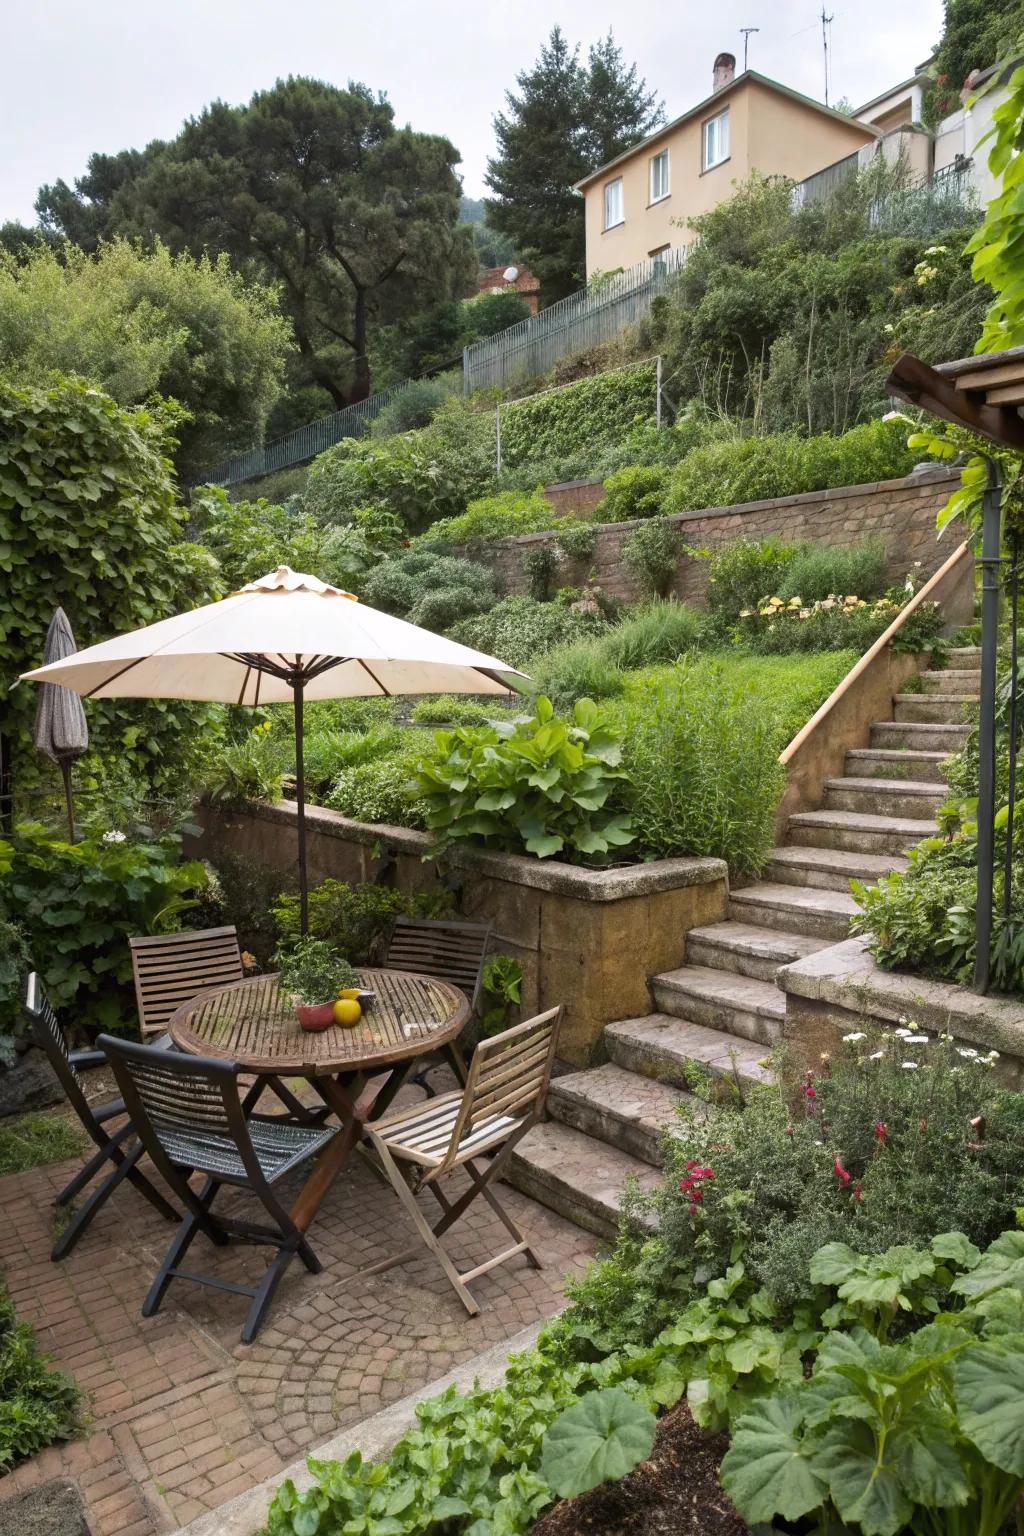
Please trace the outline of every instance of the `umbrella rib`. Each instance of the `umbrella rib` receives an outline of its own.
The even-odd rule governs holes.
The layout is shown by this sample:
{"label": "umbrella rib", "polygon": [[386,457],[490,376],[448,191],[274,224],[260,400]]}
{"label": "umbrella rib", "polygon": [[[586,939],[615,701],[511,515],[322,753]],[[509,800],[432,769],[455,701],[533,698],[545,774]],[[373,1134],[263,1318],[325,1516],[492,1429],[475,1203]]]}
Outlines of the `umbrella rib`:
{"label": "umbrella rib", "polygon": [[362,658],[355,658],[363,669],[380,690],[385,697],[392,697],[391,693],[375,675],[372,670]]}
{"label": "umbrella rib", "polygon": [[90,699],[97,695],[102,689],[107,687],[149,658],[145,657],[138,657],[109,676],[83,695],[85,699]]}
{"label": "umbrella rib", "polygon": [[246,688],[252,671],[251,667],[247,666],[244,676],[241,689],[237,701],[237,705],[242,705]]}

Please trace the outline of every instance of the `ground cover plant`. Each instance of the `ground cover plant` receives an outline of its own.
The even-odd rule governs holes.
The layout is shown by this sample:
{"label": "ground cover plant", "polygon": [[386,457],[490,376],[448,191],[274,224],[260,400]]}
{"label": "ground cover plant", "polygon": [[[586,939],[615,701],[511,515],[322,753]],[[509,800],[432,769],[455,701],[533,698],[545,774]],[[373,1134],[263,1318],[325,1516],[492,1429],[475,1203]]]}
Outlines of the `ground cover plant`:
{"label": "ground cover plant", "polygon": [[87,1145],[86,1139],[79,1129],[60,1114],[31,1113],[21,1116],[0,1120],[0,1177],[42,1165],[81,1156]]}
{"label": "ground cover plant", "polygon": [[5,1286],[0,1282],[0,1475],[11,1470],[23,1460],[57,1441],[69,1438],[80,1429],[80,1400],[78,1390],[68,1376],[53,1370],[47,1359],[39,1350],[31,1325],[17,1322],[13,1305]]}

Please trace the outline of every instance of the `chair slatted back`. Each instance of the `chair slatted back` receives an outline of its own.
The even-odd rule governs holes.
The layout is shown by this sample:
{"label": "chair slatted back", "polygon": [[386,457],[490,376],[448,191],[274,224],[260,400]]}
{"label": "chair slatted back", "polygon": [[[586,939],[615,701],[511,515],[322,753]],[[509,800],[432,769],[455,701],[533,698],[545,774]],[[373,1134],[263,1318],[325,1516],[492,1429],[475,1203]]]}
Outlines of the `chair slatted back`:
{"label": "chair slatted back", "polygon": [[45,1054],[67,1098],[94,1139],[102,1135],[86,1096],[82,1080],[70,1058],[70,1045],[67,1034],[48,999],[42,979],[33,971],[27,980],[24,998],[24,1009],[33,1041]]}
{"label": "chair slatted back", "polygon": [[562,1010],[557,1007],[479,1043],[474,1053],[463,1098],[444,1165],[448,1166],[458,1158],[460,1142],[484,1121],[501,1117],[515,1124],[542,1112],[551,1076]]}
{"label": "chair slatted back", "polygon": [[207,988],[226,985],[242,979],[244,975],[236,929],[233,925],[207,930],[131,938],[130,943],[138,1013],[142,1036],[163,1032],[176,1009]]}
{"label": "chair slatted back", "polygon": [[388,969],[432,975],[459,987],[475,1002],[492,929],[490,925],[398,917],[395,922],[384,963]]}

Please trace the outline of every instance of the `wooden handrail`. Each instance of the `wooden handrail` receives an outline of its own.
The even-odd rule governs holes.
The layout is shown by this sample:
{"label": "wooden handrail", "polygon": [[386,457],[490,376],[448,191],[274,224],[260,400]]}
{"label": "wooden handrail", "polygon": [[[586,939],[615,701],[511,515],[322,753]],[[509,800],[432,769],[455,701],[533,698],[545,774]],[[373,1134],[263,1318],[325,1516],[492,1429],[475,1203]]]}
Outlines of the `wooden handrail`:
{"label": "wooden handrail", "polygon": [[931,600],[931,594],[964,558],[973,558],[968,543],[963,542],[900,611],[886,630],[859,659],[809,721],[805,724],[780,755],[781,764],[786,765],[814,732],[824,723],[843,697],[876,658],[888,645],[913,613],[924,603]]}

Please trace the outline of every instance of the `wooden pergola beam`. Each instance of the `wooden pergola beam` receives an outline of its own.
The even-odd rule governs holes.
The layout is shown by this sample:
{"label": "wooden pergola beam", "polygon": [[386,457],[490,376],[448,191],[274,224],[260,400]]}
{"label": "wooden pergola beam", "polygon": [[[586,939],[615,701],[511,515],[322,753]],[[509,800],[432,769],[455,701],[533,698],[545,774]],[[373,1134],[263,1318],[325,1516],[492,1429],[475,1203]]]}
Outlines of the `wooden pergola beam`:
{"label": "wooden pergola beam", "polygon": [[[997,445],[1024,451],[1024,423],[1015,407],[994,405],[973,398],[969,387],[958,388],[958,377],[955,373],[939,372],[910,353],[904,353],[896,362],[885,383],[889,393],[949,422],[986,438]],[[978,358],[963,362],[963,374],[977,372]]]}

